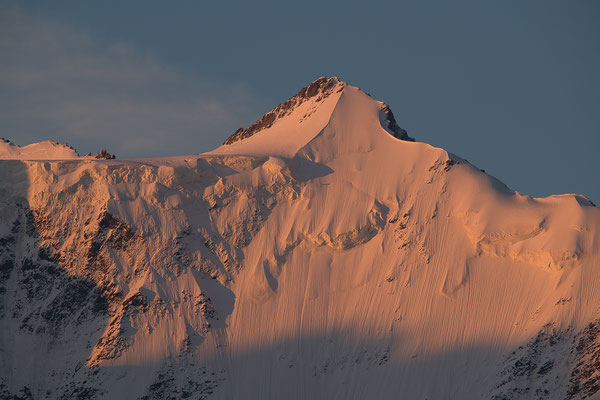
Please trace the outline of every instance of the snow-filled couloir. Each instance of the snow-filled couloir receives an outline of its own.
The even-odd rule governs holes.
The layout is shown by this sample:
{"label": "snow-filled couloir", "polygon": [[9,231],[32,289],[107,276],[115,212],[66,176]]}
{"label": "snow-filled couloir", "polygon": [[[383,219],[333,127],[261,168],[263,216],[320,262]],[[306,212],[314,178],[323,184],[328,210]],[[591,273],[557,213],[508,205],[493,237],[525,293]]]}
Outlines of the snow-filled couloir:
{"label": "snow-filled couloir", "polygon": [[461,158],[411,138],[397,124],[388,106],[336,78],[320,78],[247,128],[237,131],[218,149],[199,155],[137,160],[0,161],[0,396],[30,398],[122,398],[145,399],[182,398],[320,398],[324,399],[407,398],[452,399],[586,398],[598,396],[600,344],[600,212],[585,196],[565,195],[535,198],[519,194]]}

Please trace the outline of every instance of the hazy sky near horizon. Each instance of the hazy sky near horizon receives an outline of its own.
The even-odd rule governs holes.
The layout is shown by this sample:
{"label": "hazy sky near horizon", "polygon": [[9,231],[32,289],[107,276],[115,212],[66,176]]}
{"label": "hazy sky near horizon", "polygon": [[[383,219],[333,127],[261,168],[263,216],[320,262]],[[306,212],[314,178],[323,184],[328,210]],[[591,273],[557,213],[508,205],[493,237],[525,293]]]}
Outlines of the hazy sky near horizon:
{"label": "hazy sky near horizon", "polygon": [[519,1],[327,2],[253,2],[63,1],[0,1],[0,135],[20,145],[47,139],[71,143],[80,153],[95,152],[104,147],[122,157],[160,156],[199,153],[218,147],[236,128],[248,125],[319,76],[336,76],[389,104],[401,126],[417,139],[460,155],[522,193],[537,196],[565,193],[582,193],[600,205],[600,1]]}

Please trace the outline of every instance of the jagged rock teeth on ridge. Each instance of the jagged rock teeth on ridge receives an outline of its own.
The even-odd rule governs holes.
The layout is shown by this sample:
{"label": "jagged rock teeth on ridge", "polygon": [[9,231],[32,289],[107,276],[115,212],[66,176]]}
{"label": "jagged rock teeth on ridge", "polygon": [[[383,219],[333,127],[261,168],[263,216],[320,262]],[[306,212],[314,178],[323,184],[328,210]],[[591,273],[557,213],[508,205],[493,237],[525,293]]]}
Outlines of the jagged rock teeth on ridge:
{"label": "jagged rock teeth on ridge", "polygon": [[241,127],[233,133],[223,144],[228,145],[234,143],[240,140],[248,138],[259,132],[272,126],[276,120],[287,115],[294,109],[305,101],[314,97],[320,95],[324,98],[329,96],[334,92],[334,88],[339,84],[345,86],[346,84],[342,82],[336,77],[328,78],[324,77],[320,77],[309,85],[304,87],[295,95],[285,102],[279,105],[259,119],[259,120],[245,129]]}
{"label": "jagged rock teeth on ridge", "polygon": [[113,154],[110,154],[106,149],[102,149],[95,157],[97,159],[114,159],[117,157]]}

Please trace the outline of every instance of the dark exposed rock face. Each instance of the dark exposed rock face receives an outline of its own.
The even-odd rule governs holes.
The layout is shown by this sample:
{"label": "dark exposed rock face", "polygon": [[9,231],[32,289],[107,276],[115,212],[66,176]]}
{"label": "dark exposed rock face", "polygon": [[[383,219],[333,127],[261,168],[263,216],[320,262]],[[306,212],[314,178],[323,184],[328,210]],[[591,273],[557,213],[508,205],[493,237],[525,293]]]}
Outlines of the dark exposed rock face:
{"label": "dark exposed rock face", "polygon": [[575,339],[574,344],[571,350],[574,360],[574,367],[569,378],[569,386],[567,394],[567,398],[587,398],[596,395],[600,390],[600,320],[596,320],[583,329]]}
{"label": "dark exposed rock face", "polygon": [[[92,281],[83,277],[68,273],[58,260],[58,254],[44,239],[39,230],[44,227],[39,225],[34,211],[24,204],[6,201],[1,204],[8,216],[4,221],[8,226],[0,236],[0,317],[2,321],[3,334],[16,334],[20,337],[35,343],[36,338],[47,344],[49,370],[53,368],[52,363],[57,355],[62,353],[61,349],[67,348],[71,351],[87,351],[81,346],[85,341],[96,336],[108,313],[108,304],[100,288]],[[13,377],[0,376],[0,399],[32,399],[49,398],[48,393],[45,398],[35,391],[34,381],[25,386],[10,387]],[[91,399],[95,388],[75,386],[74,382],[64,386],[58,382],[55,387],[56,391],[53,398],[76,399]],[[74,363],[69,370],[69,374],[75,374],[79,368]],[[31,357],[29,353],[23,357]]]}
{"label": "dark exposed rock face", "polygon": [[[492,400],[526,398],[545,399],[551,394],[562,393],[560,398],[569,399],[576,399],[595,398],[600,390],[600,320],[595,320],[582,330],[575,333],[572,328],[560,329],[554,324],[547,324],[531,341],[515,350],[505,362],[506,367],[500,374],[500,380],[496,386],[496,393],[492,396]],[[565,369],[571,372],[566,376]]]}
{"label": "dark exposed rock face", "polygon": [[276,120],[289,114],[294,109],[305,101],[316,97],[316,100],[319,101],[327,97],[333,93],[335,88],[340,82],[337,78],[333,77],[328,79],[324,77],[320,77],[309,85],[302,88],[299,92],[284,103],[279,105],[246,129],[240,128],[224,142],[225,146],[231,144],[243,139],[248,138],[259,132],[272,126]]}
{"label": "dark exposed rock face", "polygon": [[387,123],[387,127],[391,132],[393,136],[401,140],[409,141],[413,142],[416,140],[408,135],[407,131],[398,126],[397,122],[391,110],[387,104],[385,104],[381,111],[385,117]]}
{"label": "dark exposed rock face", "polygon": [[[86,319],[102,316],[106,313],[106,304],[101,292],[92,281],[70,275],[50,256],[51,250],[40,246],[40,238],[37,231],[34,214],[27,207],[17,206],[10,234],[0,237],[0,301],[5,294],[11,297],[11,318],[20,319],[20,330],[24,332],[46,333],[54,337],[67,325],[77,326]],[[31,249],[28,253],[19,252],[19,243],[32,243],[39,247],[37,251]],[[12,289],[6,287],[7,280],[12,277],[14,281]],[[14,292],[14,283],[18,284],[19,292]],[[1,307],[0,316],[3,316],[5,310]]]}
{"label": "dark exposed rock face", "polygon": [[106,149],[102,149],[95,157],[97,159],[114,159],[117,157],[113,154],[108,153]]}

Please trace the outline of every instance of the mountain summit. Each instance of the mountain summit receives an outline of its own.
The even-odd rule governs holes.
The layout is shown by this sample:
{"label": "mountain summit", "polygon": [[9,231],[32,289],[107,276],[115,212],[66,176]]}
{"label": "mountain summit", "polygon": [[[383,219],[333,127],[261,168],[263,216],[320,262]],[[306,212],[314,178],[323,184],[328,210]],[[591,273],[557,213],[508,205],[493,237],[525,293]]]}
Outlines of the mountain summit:
{"label": "mountain summit", "polygon": [[320,78],[245,130],[239,131],[219,148],[201,155],[131,160],[100,160],[93,158],[0,160],[0,398],[5,399],[308,399],[580,399],[600,396],[600,210],[582,196],[568,194],[535,199],[518,193],[454,154],[411,139],[399,128],[389,108],[358,89],[334,79]]}
{"label": "mountain summit", "polygon": [[270,128],[274,123],[297,110],[297,108],[307,101],[312,102],[313,106],[322,101],[335,92],[339,93],[347,85],[335,77],[328,79],[324,77],[320,77],[309,85],[302,88],[298,93],[263,116],[256,122],[246,129],[240,128],[223,143],[229,145],[238,141],[248,138],[261,131]]}
{"label": "mountain summit", "polygon": [[364,126],[362,122],[367,121],[372,125],[362,132],[349,131],[344,133],[344,141],[363,140],[352,135],[378,134],[385,131],[399,140],[415,141],[409,137],[406,131],[399,127],[391,110],[386,104],[372,99],[365,93],[356,87],[351,86],[335,77],[329,79],[321,77],[302,89],[295,95],[266,114],[248,128],[238,130],[225,141],[224,145],[210,153],[214,154],[277,155],[291,157],[318,136],[324,134],[336,120],[353,121]]}

